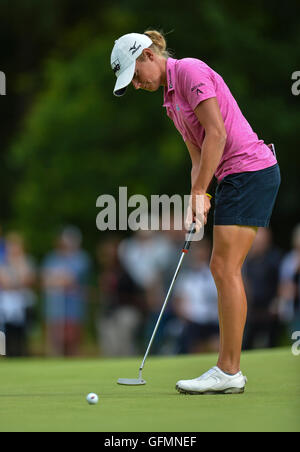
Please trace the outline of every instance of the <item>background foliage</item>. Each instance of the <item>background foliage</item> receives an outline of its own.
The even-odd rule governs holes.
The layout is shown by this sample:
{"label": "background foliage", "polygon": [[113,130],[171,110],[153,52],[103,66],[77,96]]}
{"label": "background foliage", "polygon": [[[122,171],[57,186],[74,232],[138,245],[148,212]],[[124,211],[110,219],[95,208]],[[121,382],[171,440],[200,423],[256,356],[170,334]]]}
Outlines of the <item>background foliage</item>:
{"label": "background foliage", "polygon": [[128,32],[142,32],[148,28],[162,29],[167,34],[168,46],[175,51],[175,58],[195,57],[203,60],[223,76],[251,125],[263,140],[276,143],[283,181],[272,224],[277,243],[284,247],[289,247],[291,230],[300,219],[299,190],[299,97],[291,94],[291,74],[300,68],[299,2],[260,1],[242,2],[235,0],[220,1],[214,0],[190,1],[184,7],[180,1],[162,2],[159,6],[134,0],[114,2],[90,0],[83,2],[76,0],[1,0],[1,68],[7,75],[7,96],[0,98],[1,129],[2,145],[0,151],[0,223],[6,228],[16,228],[24,233],[32,250],[40,256],[50,247],[53,235],[62,224],[71,223],[79,225],[83,231],[86,246],[91,249],[102,234],[96,228],[96,198],[105,192],[117,196],[119,186],[128,186],[128,194],[188,194],[190,189],[190,161],[183,141],[165,114],[162,105],[162,92],[152,93],[128,91],[127,96],[119,100],[112,95],[114,77],[110,67],[110,53],[115,39]]}

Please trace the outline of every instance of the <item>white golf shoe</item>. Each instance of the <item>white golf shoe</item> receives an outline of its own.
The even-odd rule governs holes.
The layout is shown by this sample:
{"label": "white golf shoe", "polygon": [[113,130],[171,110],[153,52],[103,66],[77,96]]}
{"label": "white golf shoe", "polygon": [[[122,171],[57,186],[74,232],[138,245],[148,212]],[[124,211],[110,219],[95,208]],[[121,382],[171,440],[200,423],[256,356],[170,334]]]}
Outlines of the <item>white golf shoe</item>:
{"label": "white golf shoe", "polygon": [[244,393],[246,382],[247,384],[247,378],[240,372],[232,376],[225,373],[217,367],[214,367],[200,377],[190,380],[181,380],[176,383],[176,388],[180,393],[196,395],[201,394],[207,395],[216,394],[237,394]]}

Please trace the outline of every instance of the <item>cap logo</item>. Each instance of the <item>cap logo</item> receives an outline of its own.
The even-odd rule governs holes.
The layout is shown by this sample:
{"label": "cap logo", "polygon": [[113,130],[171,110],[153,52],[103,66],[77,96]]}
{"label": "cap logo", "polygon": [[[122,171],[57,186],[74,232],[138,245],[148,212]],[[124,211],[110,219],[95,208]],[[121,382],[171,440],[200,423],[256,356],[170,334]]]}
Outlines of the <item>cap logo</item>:
{"label": "cap logo", "polygon": [[112,68],[114,73],[116,74],[116,72],[118,72],[121,68],[120,62],[117,58],[112,64]]}
{"label": "cap logo", "polygon": [[141,46],[140,44],[137,48],[136,46],[137,42],[135,41],[134,45],[128,50],[131,51],[132,51],[132,55],[134,55],[141,47]]}

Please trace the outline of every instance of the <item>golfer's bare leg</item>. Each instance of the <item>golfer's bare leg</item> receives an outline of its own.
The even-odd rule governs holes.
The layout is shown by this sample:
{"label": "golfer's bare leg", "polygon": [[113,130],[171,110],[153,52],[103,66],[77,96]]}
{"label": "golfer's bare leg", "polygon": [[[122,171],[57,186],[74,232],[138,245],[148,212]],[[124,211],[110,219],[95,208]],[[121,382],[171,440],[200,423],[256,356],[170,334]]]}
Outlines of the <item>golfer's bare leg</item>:
{"label": "golfer's bare leg", "polygon": [[220,352],[218,366],[225,372],[236,374],[240,369],[240,358],[242,346],[243,335],[246,321],[247,311],[247,301],[241,273],[242,266],[256,236],[257,228],[245,226],[214,226],[214,243],[211,264],[211,269],[218,291],[220,331]]}

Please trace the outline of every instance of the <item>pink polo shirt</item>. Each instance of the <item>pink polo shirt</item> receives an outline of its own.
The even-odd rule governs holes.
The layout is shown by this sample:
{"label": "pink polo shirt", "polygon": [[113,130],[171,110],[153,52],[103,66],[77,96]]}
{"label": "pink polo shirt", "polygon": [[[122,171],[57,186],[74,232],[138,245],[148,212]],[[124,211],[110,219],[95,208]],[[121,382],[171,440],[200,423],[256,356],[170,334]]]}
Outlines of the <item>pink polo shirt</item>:
{"label": "pink polo shirt", "polygon": [[238,105],[222,77],[203,62],[197,59],[189,58],[178,60],[169,57],[167,61],[167,86],[164,91],[164,106],[167,110],[167,114],[172,120],[185,141],[189,140],[201,150],[205,132],[194,112],[195,108],[205,99],[216,97],[222,114],[227,134],[227,140],[223,154],[215,175],[219,182],[228,174],[260,170],[275,165],[277,161],[273,153],[263,140],[260,140],[243,115]]}

